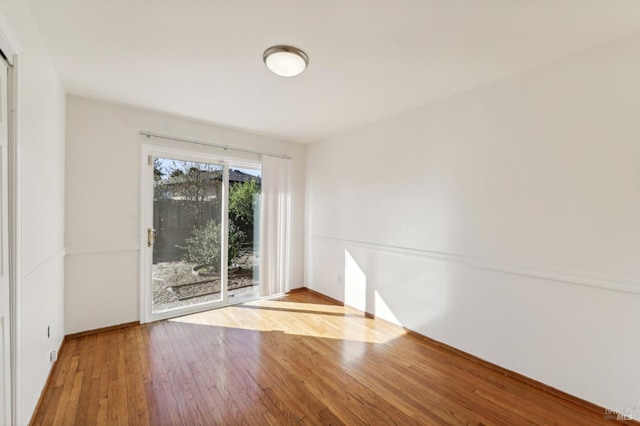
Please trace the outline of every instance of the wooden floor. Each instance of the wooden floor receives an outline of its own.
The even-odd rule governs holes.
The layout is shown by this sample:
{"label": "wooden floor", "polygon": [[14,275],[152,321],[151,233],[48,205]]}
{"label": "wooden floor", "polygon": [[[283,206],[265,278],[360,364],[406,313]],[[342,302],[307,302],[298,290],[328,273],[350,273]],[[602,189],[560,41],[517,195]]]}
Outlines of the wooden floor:
{"label": "wooden floor", "polygon": [[605,420],[604,410],[538,388],[426,339],[417,338],[383,321],[370,319],[303,290],[278,300],[255,302],[165,321],[71,339],[65,342],[32,424],[41,425],[122,425],[333,424],[421,424],[428,425],[465,424],[504,425],[527,424],[622,424],[614,420]]}

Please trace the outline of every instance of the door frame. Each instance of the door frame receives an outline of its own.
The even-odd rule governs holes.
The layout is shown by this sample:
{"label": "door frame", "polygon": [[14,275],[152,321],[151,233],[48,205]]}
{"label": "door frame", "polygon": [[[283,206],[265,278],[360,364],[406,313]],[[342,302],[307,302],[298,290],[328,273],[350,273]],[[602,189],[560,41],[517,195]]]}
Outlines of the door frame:
{"label": "door frame", "polygon": [[11,424],[24,423],[24,419],[20,418],[21,408],[21,356],[20,317],[21,269],[18,257],[22,247],[21,222],[21,168],[19,160],[20,156],[22,111],[22,47],[18,39],[5,19],[0,15],[0,48],[7,58],[11,65],[8,69],[7,92],[8,114],[8,187],[9,204],[8,208],[9,256],[10,324],[10,399],[7,409],[9,413]]}
{"label": "door frame", "polygon": [[147,244],[147,230],[153,223],[153,172],[148,169],[154,165],[150,161],[150,157],[173,158],[189,161],[202,162],[224,166],[222,187],[223,191],[221,219],[222,228],[221,242],[223,247],[227,248],[228,230],[228,209],[229,163],[235,163],[215,154],[181,148],[175,148],[160,144],[145,143],[141,145],[140,192],[140,231],[139,235],[140,257],[140,292],[139,296],[140,304],[140,323],[145,323],[190,314],[228,305],[227,276],[228,271],[227,262],[228,250],[222,249],[221,260],[223,266],[221,270],[221,300],[199,304],[189,307],[157,313],[152,313],[151,292],[151,270],[153,251]]}

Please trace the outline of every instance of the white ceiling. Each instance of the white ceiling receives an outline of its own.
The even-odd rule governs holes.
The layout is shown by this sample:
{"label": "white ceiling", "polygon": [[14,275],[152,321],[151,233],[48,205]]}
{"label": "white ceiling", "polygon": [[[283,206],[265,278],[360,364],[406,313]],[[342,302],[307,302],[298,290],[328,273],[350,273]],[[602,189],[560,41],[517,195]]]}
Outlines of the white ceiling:
{"label": "white ceiling", "polygon": [[[212,0],[26,0],[69,93],[181,115],[298,142],[312,142],[358,126],[518,72],[640,31],[640,0]],[[270,73],[262,63],[262,51],[275,44],[291,44],[304,50],[310,57],[310,67],[300,76],[286,79]]]}

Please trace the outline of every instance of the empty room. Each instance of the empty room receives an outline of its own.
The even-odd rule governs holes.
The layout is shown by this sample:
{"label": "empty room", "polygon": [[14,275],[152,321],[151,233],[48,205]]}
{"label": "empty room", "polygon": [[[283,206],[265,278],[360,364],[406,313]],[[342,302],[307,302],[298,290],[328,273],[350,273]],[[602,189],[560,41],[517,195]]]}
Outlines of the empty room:
{"label": "empty room", "polygon": [[0,425],[360,425],[638,424],[640,403],[640,2],[636,0],[477,0],[270,1],[172,0],[1,0],[0,5],[0,400]]}

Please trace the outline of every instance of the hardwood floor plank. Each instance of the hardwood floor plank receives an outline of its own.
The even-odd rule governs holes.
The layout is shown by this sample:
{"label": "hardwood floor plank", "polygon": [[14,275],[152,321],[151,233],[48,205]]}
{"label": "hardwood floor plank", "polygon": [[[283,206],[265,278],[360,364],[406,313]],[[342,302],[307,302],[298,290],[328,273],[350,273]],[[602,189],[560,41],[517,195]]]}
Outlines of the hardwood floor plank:
{"label": "hardwood floor plank", "polygon": [[81,387],[84,391],[79,393],[75,416],[67,418],[68,424],[90,424],[91,422],[88,415],[91,408],[96,406],[89,401],[95,401],[97,394],[97,389],[96,380],[93,378],[96,367],[96,354],[95,345],[96,339],[88,339],[83,342],[79,349],[84,355],[81,357],[82,361],[79,368],[83,375]]}
{"label": "hardwood floor plank", "polygon": [[62,391],[59,403],[56,409],[55,416],[52,423],[54,425],[62,425],[67,410],[70,409],[69,404],[72,395],[73,385],[75,381],[74,379],[76,375],[80,358],[79,355],[74,354],[71,358],[68,369],[65,372],[65,378],[57,382],[61,383]]}
{"label": "hardwood floor plank", "polygon": [[283,425],[287,424],[332,425],[389,424],[400,425],[485,424],[561,424],[565,425],[612,424],[604,418],[604,410],[553,390],[537,385],[426,338],[420,338],[384,321],[366,318],[359,312],[306,291],[300,291],[279,299],[258,301],[174,319],[80,336],[65,342],[40,406],[32,421],[33,425]]}
{"label": "hardwood floor plank", "polygon": [[136,349],[136,343],[139,343],[140,330],[133,330],[130,336],[125,333],[125,355],[126,365],[125,363],[127,405],[129,409],[128,416],[131,424],[140,425],[144,425],[149,424],[148,411],[147,413],[145,390],[144,386],[145,382],[145,377],[141,360],[141,352]]}
{"label": "hardwood floor plank", "polygon": [[42,402],[47,404],[44,409],[40,411],[42,413],[38,417],[39,423],[34,423],[40,425],[49,425],[53,424],[62,393],[62,386],[57,387],[53,386],[46,389],[47,392],[49,392],[50,397]]}

